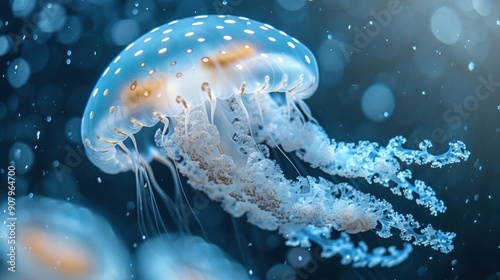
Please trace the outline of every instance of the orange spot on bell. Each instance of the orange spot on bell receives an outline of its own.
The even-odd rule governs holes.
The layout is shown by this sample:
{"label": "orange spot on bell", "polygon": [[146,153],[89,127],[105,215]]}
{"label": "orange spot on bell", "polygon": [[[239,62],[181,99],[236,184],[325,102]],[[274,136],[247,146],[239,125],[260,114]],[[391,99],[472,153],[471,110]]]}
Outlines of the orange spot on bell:
{"label": "orange spot on bell", "polygon": [[251,56],[255,54],[255,50],[247,44],[243,44],[243,45],[235,47],[231,49],[226,49],[221,51],[215,56],[211,57],[211,59],[202,59],[202,65],[205,67],[213,68],[217,65],[224,68],[234,66],[238,61],[246,59]]}
{"label": "orange spot on bell", "polygon": [[48,270],[52,270],[56,267],[59,272],[70,277],[74,277],[80,275],[91,275],[95,269],[95,264],[93,259],[97,256],[93,256],[87,247],[78,240],[74,238],[68,238],[64,235],[62,235],[57,232],[39,228],[37,227],[29,226],[21,232],[20,237],[22,244],[30,249],[30,253],[31,257]]}

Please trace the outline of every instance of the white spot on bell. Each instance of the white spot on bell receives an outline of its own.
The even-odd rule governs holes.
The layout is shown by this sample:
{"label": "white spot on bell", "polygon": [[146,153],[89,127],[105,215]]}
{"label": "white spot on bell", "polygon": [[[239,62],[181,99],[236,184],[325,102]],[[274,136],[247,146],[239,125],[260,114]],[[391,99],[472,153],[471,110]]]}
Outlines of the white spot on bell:
{"label": "white spot on bell", "polygon": [[102,76],[104,76],[102,77],[106,76],[107,72],[108,73],[110,69],[110,67],[107,67]]}
{"label": "white spot on bell", "polygon": [[306,55],[304,57],[307,63],[310,64],[311,62],[310,58]]}
{"label": "white spot on bell", "polygon": [[125,51],[129,50],[130,48],[134,46],[134,43],[132,43],[128,45],[125,49]]}

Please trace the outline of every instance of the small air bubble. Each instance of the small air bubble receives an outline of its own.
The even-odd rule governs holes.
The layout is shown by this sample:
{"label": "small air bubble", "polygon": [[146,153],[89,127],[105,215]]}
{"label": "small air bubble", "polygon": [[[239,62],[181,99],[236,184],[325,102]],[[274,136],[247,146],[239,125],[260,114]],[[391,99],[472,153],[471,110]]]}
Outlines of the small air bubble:
{"label": "small air bubble", "polygon": [[470,62],[468,66],[469,71],[473,71],[475,67],[475,66],[474,62]]}

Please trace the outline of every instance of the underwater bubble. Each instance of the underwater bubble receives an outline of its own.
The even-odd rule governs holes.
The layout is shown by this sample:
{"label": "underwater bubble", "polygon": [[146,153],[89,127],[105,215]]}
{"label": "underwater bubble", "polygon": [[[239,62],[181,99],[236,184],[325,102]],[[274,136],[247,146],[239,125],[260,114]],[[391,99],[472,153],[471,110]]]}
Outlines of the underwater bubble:
{"label": "underwater bubble", "polygon": [[392,114],[394,110],[395,105],[395,101],[394,96],[391,90],[385,85],[380,83],[376,83],[368,88],[364,93],[361,100],[361,104],[362,110],[366,117],[375,122],[382,122],[388,119]]}
{"label": "underwater bubble", "polygon": [[81,127],[81,118],[77,117],[73,117],[68,120],[65,125],[65,135],[68,140],[72,143],[76,144],[81,142],[80,125]]}
{"label": "underwater bubble", "polygon": [[24,85],[28,80],[31,74],[31,71],[30,66],[26,61],[25,59],[21,58],[15,58],[10,64],[7,69],[7,79],[11,86],[15,88],[18,88]]}
{"label": "underwater bubble", "polygon": [[0,36],[0,56],[2,56],[6,54],[9,50],[10,49],[9,42],[8,38],[5,36]]}
{"label": "underwater bubble", "polygon": [[474,62],[470,62],[468,66],[469,71],[473,71],[475,67],[475,63]]}
{"label": "underwater bubble", "polygon": [[9,160],[14,163],[16,168],[16,172],[21,175],[29,171],[33,164],[34,160],[34,155],[33,151],[30,146],[22,142],[15,142],[12,146],[9,152]]}
{"label": "underwater bubble", "polygon": [[15,17],[19,18],[28,16],[33,10],[35,7],[36,1],[34,0],[11,0],[10,3],[12,12]]}
{"label": "underwater bubble", "polygon": [[467,12],[473,11],[474,9],[472,1],[468,0],[456,0],[455,2],[456,4],[462,11]]}
{"label": "underwater bubble", "polygon": [[451,45],[457,42],[461,36],[462,28],[461,22],[458,16],[454,10],[448,7],[441,7],[432,14],[431,21],[431,28],[432,32],[437,39],[443,43]]}
{"label": "underwater bubble", "polygon": [[305,267],[311,260],[311,252],[305,248],[295,247],[296,248],[291,248],[287,253],[287,263],[291,265],[293,267],[298,268]]}
{"label": "underwater bubble", "polygon": [[305,0],[277,0],[278,4],[286,10],[291,11],[297,11],[303,8],[307,1]]}
{"label": "underwater bubble", "polygon": [[280,264],[276,264],[267,271],[265,280],[294,280],[296,275],[295,271],[289,266],[288,265]]}
{"label": "underwater bubble", "polygon": [[131,201],[130,201],[126,203],[126,206],[127,210],[132,211],[133,209],[134,211],[136,207],[135,202]]}
{"label": "underwater bubble", "polygon": [[491,0],[473,0],[472,3],[474,8],[477,12],[478,13],[483,16],[489,16],[491,12],[491,8],[492,4]]}
{"label": "underwater bubble", "polygon": [[138,37],[139,33],[139,27],[136,21],[127,19],[129,20],[120,20],[114,23],[111,29],[111,33],[110,35],[114,43],[119,46],[123,46],[127,45],[133,41]]}
{"label": "underwater bubble", "polygon": [[67,19],[66,10],[64,7],[56,3],[47,3],[44,7],[39,13],[37,24],[37,26],[41,31],[49,33],[53,33],[59,31],[64,25]]}

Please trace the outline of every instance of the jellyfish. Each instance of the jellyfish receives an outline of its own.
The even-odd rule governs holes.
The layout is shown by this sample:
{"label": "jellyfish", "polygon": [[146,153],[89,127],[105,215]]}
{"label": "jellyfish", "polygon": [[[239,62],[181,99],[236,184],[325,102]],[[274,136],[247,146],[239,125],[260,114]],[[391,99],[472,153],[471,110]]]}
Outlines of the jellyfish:
{"label": "jellyfish", "polygon": [[[296,39],[269,25],[243,17],[224,15],[204,15],[173,21],[148,32],[125,48],[105,69],[92,92],[82,119],[82,138],[89,160],[104,172],[112,174],[133,170],[142,205],[158,210],[156,203],[144,190],[157,193],[165,202],[170,199],[155,180],[150,161],[157,160],[184,177],[192,188],[204,192],[211,200],[219,202],[225,211],[235,217],[246,216],[249,223],[266,230],[278,230],[290,246],[310,247],[312,242],[322,247],[322,257],[341,256],[341,263],[356,266],[393,266],[405,260],[413,249],[406,241],[401,250],[394,246],[371,249],[363,242],[353,243],[348,235],[369,231],[385,239],[397,231],[403,240],[447,253],[452,250],[455,233],[435,229],[430,225],[422,226],[410,214],[404,215],[395,211],[390,203],[359,190],[347,183],[334,183],[324,178],[299,174],[294,178],[286,177],[279,162],[270,157],[271,150],[278,150],[287,160],[292,155],[328,176],[365,179],[369,184],[378,184],[427,208],[433,216],[443,212],[446,208],[433,189],[421,180],[411,180],[412,173],[405,167],[410,164],[429,165],[433,168],[465,160],[470,156],[463,142],[451,142],[447,151],[441,154],[432,154],[427,151],[432,145],[430,141],[423,141],[417,151],[404,148],[405,138],[396,136],[385,146],[370,142],[347,143],[330,139],[304,101],[318,89],[318,67],[313,53]],[[334,238],[333,231],[340,233]]]}
{"label": "jellyfish", "polygon": [[137,249],[136,258],[139,279],[148,279],[152,280],[159,279],[182,279],[215,280],[250,279],[245,269],[239,264],[229,259],[216,245],[208,243],[202,238],[195,236],[187,236],[183,234],[175,234],[169,233],[167,236],[161,235],[146,241]]}
{"label": "jellyfish", "polygon": [[106,220],[100,216],[83,207],[67,202],[39,196],[23,197],[16,200],[9,200],[2,203],[2,209],[9,209],[9,211],[3,211],[1,217],[6,224],[0,228],[0,247],[5,254],[2,254],[3,263],[9,267],[5,274],[0,275],[1,279],[21,279],[62,280],[73,279],[77,280],[92,279],[130,279],[129,253]]}

